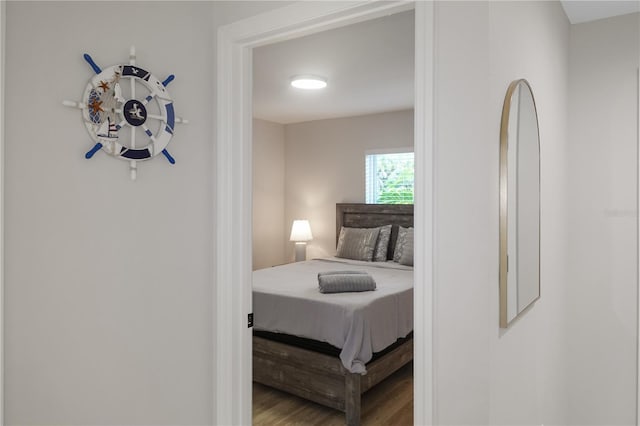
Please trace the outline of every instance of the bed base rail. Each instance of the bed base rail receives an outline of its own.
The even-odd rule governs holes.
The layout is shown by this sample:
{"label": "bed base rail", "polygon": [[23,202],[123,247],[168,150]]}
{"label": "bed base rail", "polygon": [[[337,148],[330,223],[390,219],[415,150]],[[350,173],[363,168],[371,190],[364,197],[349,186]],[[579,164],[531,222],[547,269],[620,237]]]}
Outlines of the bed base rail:
{"label": "bed base rail", "polygon": [[253,336],[253,381],[260,383],[344,412],[347,426],[360,426],[361,404],[361,394],[380,382],[413,359],[413,339],[409,339],[388,353],[367,364],[367,375],[354,374],[346,370],[338,358],[259,337]]}

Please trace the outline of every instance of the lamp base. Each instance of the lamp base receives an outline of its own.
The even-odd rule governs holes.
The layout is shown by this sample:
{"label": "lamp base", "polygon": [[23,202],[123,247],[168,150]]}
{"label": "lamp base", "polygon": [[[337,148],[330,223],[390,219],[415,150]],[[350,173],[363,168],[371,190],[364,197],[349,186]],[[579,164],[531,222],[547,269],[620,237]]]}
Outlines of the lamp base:
{"label": "lamp base", "polygon": [[306,243],[304,242],[296,242],[295,245],[295,262],[304,261],[306,260]]}

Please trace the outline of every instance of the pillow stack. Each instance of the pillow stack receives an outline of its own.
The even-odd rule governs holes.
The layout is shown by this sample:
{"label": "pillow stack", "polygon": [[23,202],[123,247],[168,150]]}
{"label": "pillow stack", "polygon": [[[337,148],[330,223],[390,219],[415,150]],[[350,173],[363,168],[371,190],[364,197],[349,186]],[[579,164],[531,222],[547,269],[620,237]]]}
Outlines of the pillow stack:
{"label": "pillow stack", "polygon": [[[339,235],[336,256],[342,258],[365,261],[383,262],[387,261],[392,225],[387,225],[374,228],[354,228],[342,227]],[[413,257],[414,231],[413,227],[404,227],[400,226],[398,229],[398,234],[393,255],[393,261],[408,266],[413,266]]]}
{"label": "pillow stack", "polygon": [[392,227],[390,224],[375,228],[352,228],[342,227],[339,236],[336,256],[338,257],[356,260],[371,261],[386,261]]}

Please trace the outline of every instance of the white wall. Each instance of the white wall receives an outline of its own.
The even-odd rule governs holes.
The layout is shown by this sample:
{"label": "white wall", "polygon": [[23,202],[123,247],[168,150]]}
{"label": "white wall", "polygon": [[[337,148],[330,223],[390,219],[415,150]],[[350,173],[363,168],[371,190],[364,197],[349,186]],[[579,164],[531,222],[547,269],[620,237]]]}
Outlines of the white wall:
{"label": "white wall", "polygon": [[570,424],[635,424],[636,409],[637,279],[637,134],[638,100],[637,72],[639,61],[640,13],[576,25],[571,27],[571,50],[569,184],[570,215],[569,236],[568,338]]}
{"label": "white wall", "polygon": [[[285,208],[286,226],[290,227],[293,219],[309,219],[314,239],[308,243],[307,258],[333,256],[336,248],[335,211],[335,204],[342,202],[365,202],[365,152],[372,149],[403,148],[413,148],[413,110],[401,111],[353,117],[315,121],[286,125],[285,130],[286,147],[285,152],[286,175],[285,192],[286,207]],[[289,259],[293,259],[294,243],[288,243],[286,255]]]}
{"label": "white wall", "polygon": [[[211,4],[182,5],[167,3],[154,5],[153,24],[140,25],[140,17],[149,16],[148,3],[119,4],[116,20],[111,19],[114,7],[98,3],[34,3],[10,2],[7,6],[7,100],[6,167],[5,376],[6,424],[145,424],[210,423],[212,390],[211,292],[212,210],[210,114],[212,101],[200,93],[213,91],[210,51],[213,39]],[[62,99],[79,100],[93,71],[81,57],[86,51],[102,67],[128,61],[129,45],[136,44],[138,64],[162,78],[172,73],[177,77],[168,88],[174,97],[177,114],[190,118],[192,125],[177,127],[175,138],[168,148],[178,162],[173,167],[161,158],[139,164],[137,182],[129,181],[128,164],[99,153],[90,161],[83,157],[92,144],[81,121],[80,111],[62,106]],[[118,25],[117,31],[101,34],[110,21]],[[95,21],[108,12],[100,26]]]}
{"label": "white wall", "polygon": [[[438,422],[445,424],[566,424],[566,389],[564,341],[565,335],[565,290],[566,216],[565,187],[569,24],[558,2],[442,2],[437,4],[437,52],[436,173],[435,177],[436,197],[435,273],[436,279],[435,351],[437,396],[436,407]],[[532,85],[540,119],[542,216],[541,221],[541,299],[506,331],[499,330],[498,277],[498,208],[499,128],[503,100],[509,82],[526,77]]]}
{"label": "white wall", "polygon": [[[213,315],[214,203],[215,32],[219,25],[284,4],[267,2],[8,2],[6,6],[6,102],[12,107],[6,110],[5,225],[5,424],[211,424],[214,410],[213,367],[215,363]],[[167,87],[175,100],[176,113],[191,120],[189,125],[179,125],[168,149],[178,161],[173,167],[161,158],[139,163],[138,181],[129,181],[127,164],[98,153],[89,161],[83,155],[92,145],[77,110],[61,106],[62,99],[79,100],[92,71],[81,55],[89,52],[101,67],[128,62],[129,45],[136,45],[138,64],[162,78],[175,73],[176,79]]]}
{"label": "white wall", "polygon": [[[567,402],[565,345],[566,341],[566,309],[567,203],[566,199],[567,165],[569,54],[569,23],[559,2],[493,2],[491,6],[490,42],[491,58],[491,97],[493,116],[492,138],[496,150],[499,137],[499,125],[498,114],[502,107],[506,89],[510,81],[517,78],[526,78],[532,86],[539,118],[541,201],[540,235],[541,299],[506,331],[493,330],[489,335],[492,348],[491,405],[491,424],[565,424]],[[496,324],[498,319],[498,298],[491,298],[492,323]],[[497,237],[497,221],[492,225]],[[498,170],[496,166],[493,174],[497,177]],[[497,281],[497,270],[492,277]]]}
{"label": "white wall", "polygon": [[285,263],[285,242],[288,238],[290,229],[285,228],[285,149],[284,125],[254,118],[253,123],[253,264],[254,270]]}
{"label": "white wall", "polygon": [[436,5],[437,28],[436,86],[435,182],[434,277],[435,285],[434,355],[436,390],[435,410],[438,424],[489,424],[490,330],[497,330],[498,321],[492,322],[491,299],[497,296],[497,276],[493,282],[492,272],[497,266],[497,227],[494,235],[491,231],[497,218],[497,167],[498,141],[490,138],[490,124],[499,120],[499,112],[489,113],[489,49],[488,42],[489,8],[486,2],[441,2]]}

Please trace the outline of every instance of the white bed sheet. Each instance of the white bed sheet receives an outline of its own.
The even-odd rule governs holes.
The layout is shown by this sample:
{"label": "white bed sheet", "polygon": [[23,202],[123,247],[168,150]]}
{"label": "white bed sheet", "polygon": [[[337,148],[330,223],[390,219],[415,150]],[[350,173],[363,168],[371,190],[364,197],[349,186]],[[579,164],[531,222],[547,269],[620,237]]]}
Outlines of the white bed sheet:
{"label": "white bed sheet", "polygon": [[[354,373],[366,374],[365,364],[372,358],[373,353],[384,349],[400,338],[405,337],[413,330],[413,268],[390,262],[366,262],[335,258],[327,258],[295,263],[258,270],[253,272],[253,308],[255,329],[292,335],[326,342],[341,349],[340,358],[345,368]],[[325,294],[319,293],[317,276],[318,272],[335,271],[341,270],[364,270],[375,279],[377,286],[376,291]]]}

